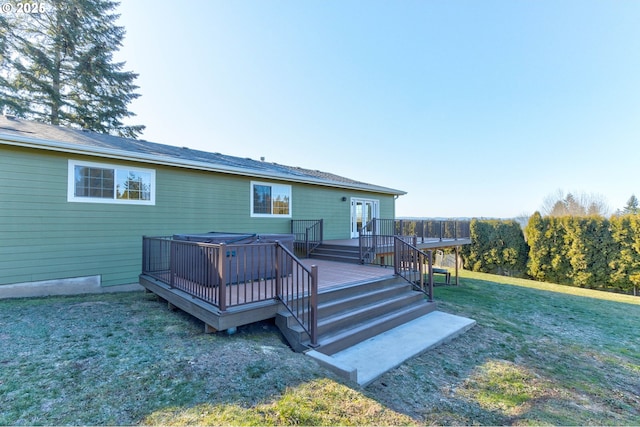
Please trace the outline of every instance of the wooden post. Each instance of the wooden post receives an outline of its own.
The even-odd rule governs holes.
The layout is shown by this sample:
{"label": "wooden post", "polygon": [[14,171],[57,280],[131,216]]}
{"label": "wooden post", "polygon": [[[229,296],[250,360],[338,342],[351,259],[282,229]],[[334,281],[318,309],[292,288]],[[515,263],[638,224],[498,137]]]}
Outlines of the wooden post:
{"label": "wooden post", "polygon": [[221,311],[226,311],[226,278],[227,274],[226,269],[226,252],[227,252],[225,243],[221,243],[219,247],[218,262],[218,277],[219,283],[218,290],[219,294],[218,297],[219,307]]}
{"label": "wooden post", "polygon": [[177,253],[178,249],[178,245],[173,239],[170,244],[170,288],[175,288],[176,265]]}
{"label": "wooden post", "polygon": [[[276,296],[282,297],[282,279],[280,270],[280,266],[281,252],[280,245],[278,241],[276,241],[273,249],[275,252],[274,256],[275,262],[276,286]],[[308,253],[307,256],[308,258]]]}
{"label": "wooden post", "polygon": [[456,286],[459,286],[459,268],[458,264],[459,264],[458,260],[459,254],[459,246],[456,246],[455,249],[455,262],[456,282]]}
{"label": "wooden post", "polygon": [[424,276],[425,276],[424,269],[424,260],[422,255],[420,252],[416,252],[419,261],[419,273],[420,277],[419,281],[421,290],[425,291],[424,290],[424,281],[425,283]]}
{"label": "wooden post", "polygon": [[399,258],[399,249],[398,238],[394,236],[394,274],[399,275],[400,273]]}
{"label": "wooden post", "polygon": [[433,302],[434,301],[433,294],[433,252],[434,251],[430,250],[427,252],[428,256],[428,263],[429,273],[428,277],[429,295],[429,302]]}
{"label": "wooden post", "polygon": [[374,217],[372,220],[372,227],[373,239],[372,239],[374,250],[374,254],[378,252],[377,247],[377,236],[378,232],[377,225],[377,221]]}
{"label": "wooden post", "polygon": [[318,269],[317,265],[312,265],[311,268],[310,301],[310,317],[309,321],[310,337],[310,345],[313,347],[317,347],[318,343],[318,315],[317,311],[318,307]]}
{"label": "wooden post", "polygon": [[309,228],[306,228],[305,231],[305,242],[304,240],[305,246],[304,250],[305,254],[305,258],[309,258],[310,249],[309,240]]}

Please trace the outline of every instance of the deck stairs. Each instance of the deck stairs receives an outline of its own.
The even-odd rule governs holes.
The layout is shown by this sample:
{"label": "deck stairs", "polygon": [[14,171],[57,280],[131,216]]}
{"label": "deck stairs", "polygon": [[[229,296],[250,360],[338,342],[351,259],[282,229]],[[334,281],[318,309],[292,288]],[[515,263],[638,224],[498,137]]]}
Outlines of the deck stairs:
{"label": "deck stairs", "polygon": [[[330,289],[318,295],[318,346],[315,350],[326,355],[330,356],[389,330],[432,312],[436,309],[435,303],[426,301],[424,294],[413,290],[410,284],[397,276],[364,283],[353,284]],[[276,323],[294,350],[302,352],[309,349],[309,336],[288,311],[280,311],[276,318]]]}
{"label": "deck stairs", "polygon": [[334,244],[322,243],[314,249],[309,256],[310,258],[321,259],[329,261],[332,261],[361,264],[360,255],[360,251],[358,246],[349,246]]}

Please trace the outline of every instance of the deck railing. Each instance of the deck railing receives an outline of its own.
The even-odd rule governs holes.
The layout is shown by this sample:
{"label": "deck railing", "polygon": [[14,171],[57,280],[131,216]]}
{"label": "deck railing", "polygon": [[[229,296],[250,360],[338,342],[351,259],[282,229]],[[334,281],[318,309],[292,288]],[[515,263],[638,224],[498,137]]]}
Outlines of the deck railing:
{"label": "deck railing", "polygon": [[307,269],[291,251],[279,242],[256,242],[249,244],[216,244],[177,240],[170,237],[143,237],[143,258],[142,273],[185,293],[213,305],[223,312],[232,307],[276,299],[280,300],[310,336],[312,345],[317,344],[317,296],[318,284],[316,268]]}
{"label": "deck railing", "polygon": [[368,265],[374,263],[387,266],[394,266],[392,257],[383,257],[379,255],[393,253],[396,237],[414,246],[430,242],[455,241],[470,239],[470,221],[444,220],[402,220],[374,218],[364,225],[359,232],[360,261]]}
{"label": "deck railing", "polygon": [[429,302],[433,302],[433,254],[431,250],[425,252],[410,244],[401,238],[395,236],[394,241],[394,273],[412,284],[413,288],[424,293],[427,297]]}
{"label": "deck railing", "polygon": [[295,253],[305,257],[308,257],[311,252],[323,242],[323,220],[291,220],[291,234],[295,235],[294,250]]}
{"label": "deck railing", "polygon": [[470,221],[464,220],[395,220],[395,235],[405,236],[414,235],[418,238],[418,242],[423,243],[430,240],[436,239],[441,241],[446,240],[470,239]]}
{"label": "deck railing", "polygon": [[309,270],[301,264],[294,255],[286,248],[282,246],[282,251],[283,255],[294,260],[295,267],[292,272],[290,280],[282,280],[278,293],[278,297],[287,309],[310,337],[310,346],[315,348],[318,344],[318,267],[313,264]]}

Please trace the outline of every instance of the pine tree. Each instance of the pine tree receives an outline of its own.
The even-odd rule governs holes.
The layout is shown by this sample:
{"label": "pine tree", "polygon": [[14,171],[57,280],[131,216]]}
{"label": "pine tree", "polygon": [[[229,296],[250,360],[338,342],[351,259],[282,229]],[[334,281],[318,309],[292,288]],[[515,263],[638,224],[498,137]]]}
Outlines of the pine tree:
{"label": "pine tree", "polygon": [[137,74],[123,70],[125,63],[113,61],[113,54],[121,47],[125,31],[123,27],[115,25],[118,15],[113,12],[119,3],[106,0],[50,0],[42,13],[20,14],[6,14],[0,22],[0,95],[0,108],[18,116],[47,123],[76,127],[133,138],[137,137],[144,129],[142,125],[125,126],[121,120],[135,115],[127,109],[128,104],[140,96],[134,91],[139,88],[134,84]]}

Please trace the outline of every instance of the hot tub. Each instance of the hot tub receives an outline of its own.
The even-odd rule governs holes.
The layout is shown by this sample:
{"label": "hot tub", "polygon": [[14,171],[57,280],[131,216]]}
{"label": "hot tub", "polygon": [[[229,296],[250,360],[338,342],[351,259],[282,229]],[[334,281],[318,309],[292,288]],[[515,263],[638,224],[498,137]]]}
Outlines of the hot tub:
{"label": "hot tub", "polygon": [[[217,245],[224,244],[223,260],[227,274],[227,283],[241,283],[264,279],[271,279],[276,276],[276,272],[273,246],[262,244],[279,242],[292,252],[295,238],[294,234],[258,234],[214,232],[195,234],[174,234],[173,239],[177,241],[185,241]],[[213,253],[210,249],[197,245],[185,245],[177,248],[176,255],[176,262],[190,267],[182,272],[181,276],[188,280],[212,286],[220,285],[218,259],[214,259]],[[292,260],[288,257],[282,256],[277,271],[280,276],[286,276],[292,273]]]}

